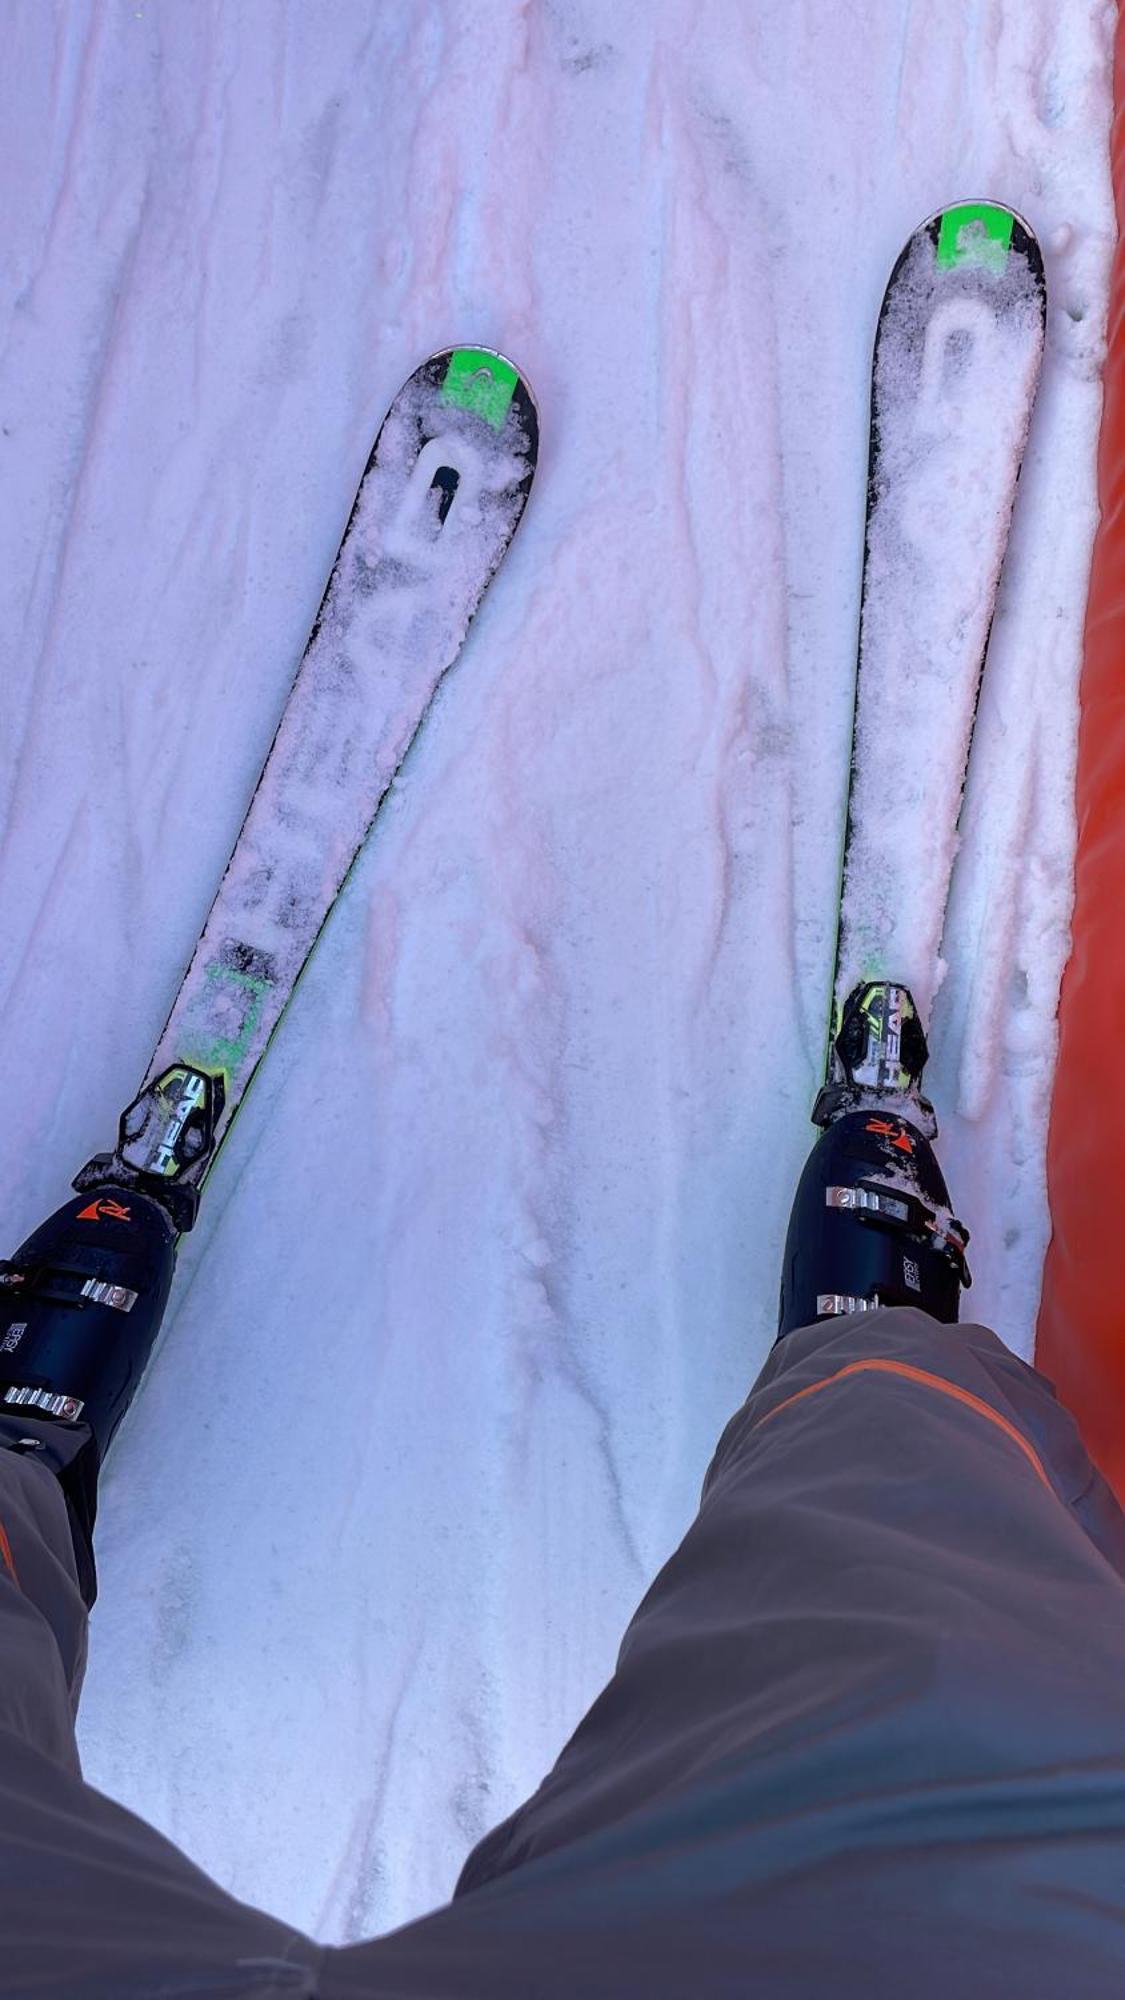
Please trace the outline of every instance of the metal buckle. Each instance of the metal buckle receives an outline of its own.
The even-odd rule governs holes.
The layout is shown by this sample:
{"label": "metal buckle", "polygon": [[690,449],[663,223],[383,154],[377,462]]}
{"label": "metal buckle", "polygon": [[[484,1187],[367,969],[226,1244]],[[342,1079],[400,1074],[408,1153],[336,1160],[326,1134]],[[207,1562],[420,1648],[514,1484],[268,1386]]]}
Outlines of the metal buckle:
{"label": "metal buckle", "polygon": [[847,1210],[861,1210],[872,1213],[885,1214],[896,1221],[908,1222],[910,1214],[910,1205],[906,1199],[900,1199],[889,1193],[877,1192],[863,1186],[830,1186],[825,1189],[826,1206]]}
{"label": "metal buckle", "polygon": [[81,1286],[81,1296],[100,1304],[104,1304],[123,1312],[129,1312],[137,1301],[138,1293],[126,1287],[95,1279],[89,1279]]}
{"label": "metal buckle", "polygon": [[817,1316],[830,1316],[843,1315],[880,1309],[880,1302],[877,1296],[873,1299],[861,1298],[835,1293],[817,1295]]}
{"label": "metal buckle", "polygon": [[3,1391],[3,1404],[41,1410],[47,1415],[71,1421],[77,1420],[84,1407],[84,1400],[42,1389],[23,1387],[9,1387]]}

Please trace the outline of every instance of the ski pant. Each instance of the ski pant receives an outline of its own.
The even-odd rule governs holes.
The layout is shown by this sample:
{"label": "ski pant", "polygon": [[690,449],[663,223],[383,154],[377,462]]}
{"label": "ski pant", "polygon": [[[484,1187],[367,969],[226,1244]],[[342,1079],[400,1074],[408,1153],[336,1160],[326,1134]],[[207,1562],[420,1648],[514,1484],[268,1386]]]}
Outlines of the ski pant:
{"label": "ski pant", "polygon": [[1125,1988],[1125,1522],[1048,1383],[979,1325],[941,1326],[915,1309],[895,1309],[807,1326],[781,1340],[719,1443],[696,1520],[631,1619],[614,1674],[535,1795],[471,1854],[451,1904],[378,1940],[328,1949],[227,1895],[160,1834],[82,1781],[71,1726],[85,1648],[85,1619],[60,1489],[42,1459],[0,1449],[0,1994],[106,2000],[195,1995],[557,2000],[752,1994],[929,2000],[965,1995],[1119,2000]]}

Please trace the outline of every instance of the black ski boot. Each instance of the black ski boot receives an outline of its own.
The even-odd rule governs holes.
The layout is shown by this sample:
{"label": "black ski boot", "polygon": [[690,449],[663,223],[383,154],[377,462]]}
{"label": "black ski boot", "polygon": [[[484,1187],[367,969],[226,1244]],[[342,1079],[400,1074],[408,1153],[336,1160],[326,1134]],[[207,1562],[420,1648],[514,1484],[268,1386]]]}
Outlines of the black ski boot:
{"label": "black ski boot", "polygon": [[932,1106],[919,1089],[928,1049],[914,1003],[905,987],[873,981],[850,994],[831,1053],[828,1078],[814,1108],[813,1119],[824,1128],[802,1172],[790,1219],[783,1262],[778,1337],[819,1319],[892,1305],[915,1305],[943,1323],[957,1322],[960,1289],[972,1283],[964,1254],[970,1234],[951,1212],[948,1192],[931,1143],[938,1133]]}
{"label": "black ski boot", "polygon": [[115,1152],[94,1156],[74,1179],[79,1193],[31,1234],[11,1259],[0,1262],[0,1448],[35,1454],[56,1474],[68,1505],[80,1586],[88,1606],[97,1594],[92,1542],[99,1472],[109,1445],[136,1392],[159,1330],[174,1271],[177,1241],[194,1222],[202,1180],[214,1152],[216,1124],[223,1107],[223,1079],[181,1063],[159,1074],[122,1113]]}
{"label": "black ski boot", "polygon": [[10,1260],[0,1261],[0,1415],[19,1414],[90,1427],[99,1465],[136,1389],[160,1325],[174,1269],[176,1230],[164,1206],[134,1189],[111,1185],[72,1199],[35,1230]]}
{"label": "black ski boot", "polygon": [[93,1435],[99,1466],[138,1386],[158,1332],[172,1279],[178,1238],[194,1224],[202,1179],[214,1154],[216,1126],[224,1105],[222,1078],[179,1063],[155,1077],[121,1115],[116,1150],[90,1159],[72,1182],[79,1193],[33,1233],[10,1260],[0,1262],[0,1415],[18,1410],[62,1424],[84,1423]]}

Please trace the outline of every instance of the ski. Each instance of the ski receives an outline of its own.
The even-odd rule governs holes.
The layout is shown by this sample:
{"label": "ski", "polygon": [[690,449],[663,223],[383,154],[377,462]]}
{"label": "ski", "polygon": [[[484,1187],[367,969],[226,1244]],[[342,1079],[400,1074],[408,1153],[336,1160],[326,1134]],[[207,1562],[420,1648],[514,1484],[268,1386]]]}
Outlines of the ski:
{"label": "ski", "polygon": [[933,1147],[938,1121],[922,1087],[930,1009],[943,972],[940,951],[974,723],[1016,487],[1036,392],[1045,334],[1045,282],[1040,248],[1026,222],[1003,204],[973,201],[942,210],[916,229],[893,266],[879,314],[872,367],[870,442],[858,660],[825,1079],[811,1113],[819,1130],[794,1197],[782,1263],[778,1338],[817,1321],[895,1306],[917,1306],[938,1322],[956,1322],[961,1291],[972,1283],[966,1255],[970,1232],[955,1214]]}
{"label": "ski", "polygon": [[[95,1156],[74,1179],[77,1192],[0,1265],[0,1422],[43,1423],[34,1440],[60,1472],[89,1462],[84,1435],[99,1466],[142,1378],[169,1296],[180,1235],[194,1224],[203,1185],[390,785],[464,641],[471,619],[516,530],[530,491],[537,458],[538,419],[531,393],[516,367],[492,349],[461,347],[434,355],[409,377],[384,418],[362,478],[307,646],[222,881],[138,1094],[121,1116],[115,1150]],[[95,1503],[87,1469],[79,1510],[88,1530]],[[86,1575],[93,1582],[87,1536],[78,1535]]]}
{"label": "ski", "polygon": [[180,1232],[193,1225],[201,1189],[378,809],[466,635],[471,619],[515,532],[531,487],[538,443],[537,413],[528,386],[512,363],[490,350],[464,347],[435,354],[413,373],[394,399],[377,434],[296,678],[216,897],[138,1094],[122,1115],[116,1148],[89,1161],[73,1183],[83,1193],[105,1186],[136,1188],[164,1204]]}
{"label": "ski", "polygon": [[980,685],[1016,488],[1039,377],[1045,330],[1046,296],[1042,256],[1032,229],[1011,209],[996,202],[970,202],[941,210],[915,230],[894,265],[879,312],[872,368],[870,443],[859,647],[826,1077],[812,1117],[821,1126],[868,1094],[908,1098],[927,1129],[933,1114],[920,1093],[926,1025],[941,975],[941,937]]}

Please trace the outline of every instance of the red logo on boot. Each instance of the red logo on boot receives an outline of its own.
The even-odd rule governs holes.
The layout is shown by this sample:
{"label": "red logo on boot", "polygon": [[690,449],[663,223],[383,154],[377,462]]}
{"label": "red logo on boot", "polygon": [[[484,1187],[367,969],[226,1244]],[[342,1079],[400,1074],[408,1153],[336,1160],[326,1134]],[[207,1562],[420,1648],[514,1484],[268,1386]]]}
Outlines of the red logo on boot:
{"label": "red logo on boot", "polygon": [[95,1220],[104,1218],[125,1221],[131,1220],[131,1209],[111,1199],[97,1199],[77,1215],[76,1220]]}
{"label": "red logo on boot", "polygon": [[879,1118],[870,1118],[865,1129],[871,1133],[886,1139],[891,1146],[906,1153],[914,1154],[914,1140],[907,1130],[895,1121]]}

